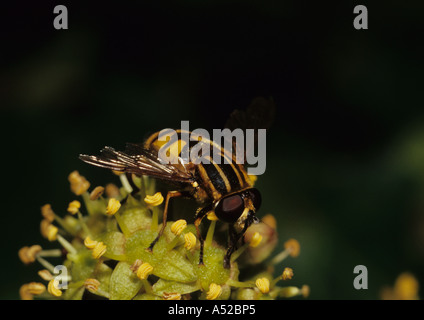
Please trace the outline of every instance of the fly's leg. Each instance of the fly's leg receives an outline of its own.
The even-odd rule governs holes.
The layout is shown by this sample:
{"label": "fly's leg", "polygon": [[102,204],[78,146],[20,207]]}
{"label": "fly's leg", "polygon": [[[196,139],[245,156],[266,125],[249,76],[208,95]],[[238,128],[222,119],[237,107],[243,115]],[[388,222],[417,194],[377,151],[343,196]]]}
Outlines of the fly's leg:
{"label": "fly's leg", "polygon": [[194,224],[196,228],[197,236],[199,240],[200,244],[199,263],[199,265],[204,265],[203,258],[204,244],[204,240],[201,235],[200,231],[199,226],[202,220],[206,215],[208,212],[212,210],[213,206],[212,204],[211,204],[207,206],[198,211],[195,216],[195,220]]}
{"label": "fly's leg", "polygon": [[240,238],[244,239],[244,235],[247,229],[254,221],[254,216],[252,211],[249,211],[248,215],[244,223],[244,225],[241,231],[239,232],[235,229],[234,225],[230,225],[229,228],[229,245],[226,253],[224,257],[224,268],[230,268],[231,256],[233,252],[237,249],[237,244]]}
{"label": "fly's leg", "polygon": [[228,269],[229,267],[230,269],[230,259],[232,254],[236,249],[237,244],[239,237],[240,239],[240,234],[238,233],[237,232],[233,225],[230,225],[229,228],[229,239],[228,248],[226,253],[224,257],[224,268]]}
{"label": "fly's leg", "polygon": [[154,245],[156,244],[160,237],[163,233],[166,226],[168,213],[169,203],[169,202],[171,198],[187,196],[189,194],[185,192],[175,191],[169,191],[166,197],[164,210],[163,215],[163,221],[162,226],[157,236],[149,246],[147,249],[150,252],[154,251],[153,250]]}

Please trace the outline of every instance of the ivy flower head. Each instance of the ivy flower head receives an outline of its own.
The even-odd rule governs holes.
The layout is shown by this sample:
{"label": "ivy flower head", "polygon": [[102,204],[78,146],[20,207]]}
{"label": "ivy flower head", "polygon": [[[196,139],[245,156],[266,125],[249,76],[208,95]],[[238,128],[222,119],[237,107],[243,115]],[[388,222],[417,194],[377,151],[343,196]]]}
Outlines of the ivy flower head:
{"label": "ivy flower head", "polygon": [[[213,300],[240,299],[278,299],[309,295],[309,286],[297,287],[290,284],[294,271],[287,266],[279,276],[274,277],[272,271],[286,259],[296,258],[300,253],[300,246],[296,239],[287,240],[278,253],[271,258],[272,251],[278,247],[276,224],[276,219],[270,215],[264,216],[263,221],[251,225],[231,257],[230,268],[224,268],[223,262],[228,249],[225,229],[227,225],[220,221],[212,210],[206,216],[201,226],[193,224],[192,211],[175,207],[174,214],[177,220],[169,221],[164,228],[161,220],[164,198],[161,192],[157,190],[155,180],[148,178],[136,178],[135,183],[145,189],[139,194],[131,194],[124,174],[117,175],[123,186],[112,183],[90,189],[90,182],[75,170],[68,177],[72,193],[79,197],[63,207],[64,211],[54,210],[49,203],[41,207],[40,233],[56,248],[44,249],[38,244],[23,246],[18,253],[19,259],[25,264],[37,263],[41,266],[38,275],[39,280],[21,286],[19,292],[22,299],[84,299],[87,293],[105,299],[136,300],[152,299],[163,300],[198,299]],[[59,283],[52,260],[63,260],[60,264],[67,269]],[[153,250],[146,250],[161,231]],[[252,274],[251,270],[257,270],[257,274]],[[199,251],[203,242],[203,252]],[[204,264],[199,264],[201,256]]]}

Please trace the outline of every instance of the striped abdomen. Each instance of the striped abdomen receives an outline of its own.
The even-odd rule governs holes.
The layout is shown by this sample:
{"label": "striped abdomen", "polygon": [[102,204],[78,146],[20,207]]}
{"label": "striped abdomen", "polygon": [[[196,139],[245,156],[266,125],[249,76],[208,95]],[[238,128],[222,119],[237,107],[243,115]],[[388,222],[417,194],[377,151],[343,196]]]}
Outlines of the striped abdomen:
{"label": "striped abdomen", "polygon": [[[209,139],[202,138],[201,142],[198,140],[200,136],[184,130],[170,130],[171,140],[167,141],[175,141],[165,147],[180,156],[185,149],[187,155],[198,156],[200,163],[196,164],[190,161],[186,164],[186,168],[190,168],[195,178],[210,199],[216,200],[229,193],[235,192],[252,186],[249,178],[242,164],[237,164],[235,157],[231,152],[218,145]],[[145,143],[145,148],[156,152],[168,142],[158,141],[159,131],[149,137]],[[207,143],[209,153],[203,153],[199,143],[203,144],[205,151]],[[187,146],[187,137],[191,137]],[[178,137],[173,137],[174,133]]]}

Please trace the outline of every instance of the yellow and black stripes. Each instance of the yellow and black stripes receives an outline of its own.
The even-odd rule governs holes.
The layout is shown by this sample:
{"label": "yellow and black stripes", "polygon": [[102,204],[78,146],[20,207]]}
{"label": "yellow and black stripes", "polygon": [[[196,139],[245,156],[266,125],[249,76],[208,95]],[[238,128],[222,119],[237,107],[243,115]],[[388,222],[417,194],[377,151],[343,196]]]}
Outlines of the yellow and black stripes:
{"label": "yellow and black stripes", "polygon": [[[193,174],[199,185],[206,193],[210,199],[218,200],[223,196],[227,194],[251,187],[250,181],[242,164],[236,164],[236,156],[213,141],[202,137],[199,143],[200,137],[188,131],[178,130],[170,130],[167,134],[173,142],[167,147],[172,152],[176,152],[179,157],[186,145],[188,149],[188,155],[196,144],[201,143],[209,152],[203,156],[201,147],[195,150],[200,153],[195,155],[199,157],[199,163],[192,165],[186,165],[193,170]],[[145,143],[145,148],[153,151],[157,153],[161,147],[168,142],[158,141],[159,131],[150,136]],[[190,138],[188,145],[183,138],[184,135]],[[206,148],[204,144],[210,145]],[[173,136],[175,134],[178,136]]]}

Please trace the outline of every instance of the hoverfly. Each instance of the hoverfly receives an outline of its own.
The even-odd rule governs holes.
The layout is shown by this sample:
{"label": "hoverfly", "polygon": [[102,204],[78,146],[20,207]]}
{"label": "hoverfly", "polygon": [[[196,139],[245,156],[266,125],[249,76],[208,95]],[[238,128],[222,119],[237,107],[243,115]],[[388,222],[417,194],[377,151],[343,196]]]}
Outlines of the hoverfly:
{"label": "hoverfly", "polygon": [[[194,223],[200,244],[200,253],[199,264],[203,265],[203,240],[199,227],[202,219],[212,210],[219,220],[229,224],[229,235],[228,248],[224,258],[224,267],[229,269],[231,255],[237,248],[240,239],[244,241],[243,237],[248,227],[259,219],[255,216],[261,205],[261,194],[252,184],[245,167],[241,164],[236,163],[235,151],[237,146],[230,152],[222,147],[216,145],[214,141],[201,138],[201,143],[209,144],[212,152],[216,152],[222,160],[217,163],[210,156],[207,163],[180,162],[173,164],[165,164],[158,158],[158,152],[164,141],[158,141],[159,132],[155,132],[142,144],[127,143],[125,151],[118,151],[110,147],[102,148],[100,156],[80,155],[80,159],[87,163],[126,174],[133,188],[133,195],[137,193],[138,189],[132,181],[132,175],[141,176],[145,175],[179,185],[178,190],[170,191],[166,194],[162,226],[157,236],[147,249],[151,252],[164,231],[167,220],[170,198],[181,197],[194,198],[200,205],[194,217]],[[273,101],[257,97],[245,111],[235,110],[228,120],[225,127],[231,130],[238,128],[245,129],[249,128],[256,129],[262,128],[266,129],[270,126],[275,109]],[[181,143],[181,134],[188,133],[177,129],[174,133],[178,135],[175,140]],[[192,144],[187,147],[192,148]]]}

